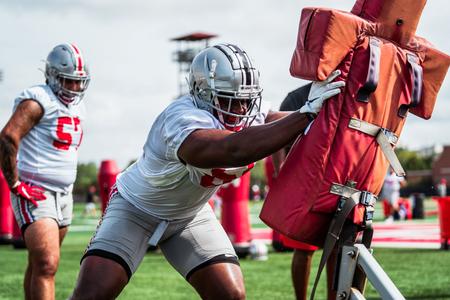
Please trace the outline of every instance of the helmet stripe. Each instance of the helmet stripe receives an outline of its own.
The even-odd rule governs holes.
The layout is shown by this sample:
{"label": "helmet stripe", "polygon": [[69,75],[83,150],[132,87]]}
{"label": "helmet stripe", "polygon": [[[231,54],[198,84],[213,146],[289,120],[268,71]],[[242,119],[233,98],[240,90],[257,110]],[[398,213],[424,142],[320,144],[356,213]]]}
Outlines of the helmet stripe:
{"label": "helmet stripe", "polygon": [[250,85],[254,85],[255,78],[254,73],[254,68],[251,60],[245,51],[234,45],[229,45],[229,46],[234,48],[236,53],[238,53],[236,55],[241,63],[241,70],[243,73],[243,84]]}
{"label": "helmet stripe", "polygon": [[248,69],[252,68],[252,64],[251,61],[245,51],[244,51],[239,48],[237,48],[237,52],[239,53],[239,56],[241,56],[241,60],[242,60],[244,65],[243,66],[244,68],[248,68]]}
{"label": "helmet stripe", "polygon": [[79,71],[80,62],[78,58],[78,54],[77,50],[74,46],[73,44],[68,44],[70,50],[71,50],[74,60],[75,66],[75,70],[78,71]]}
{"label": "helmet stripe", "polygon": [[255,75],[254,77],[255,68],[254,68],[251,60],[245,51],[243,51],[243,55],[244,55],[248,63],[249,67],[247,70],[248,72],[248,76],[250,79],[248,83],[250,85],[254,85],[255,83]]}
{"label": "helmet stripe", "polygon": [[246,52],[237,46],[232,44],[220,44],[213,46],[223,52],[230,62],[234,70],[241,70],[241,85],[257,85],[256,79],[258,74],[254,73],[257,71],[253,65],[252,61]]}
{"label": "helmet stripe", "polygon": [[233,69],[237,68],[236,62],[234,61],[232,56],[233,52],[233,50],[227,45],[223,44],[220,44],[213,46],[218,49],[225,54],[225,55],[231,64]]}
{"label": "helmet stripe", "polygon": [[76,63],[76,70],[82,72],[84,68],[84,61],[81,52],[77,47],[75,44],[70,44],[74,51]]}
{"label": "helmet stripe", "polygon": [[241,82],[242,85],[247,85],[250,78],[249,78],[247,70],[248,70],[248,64],[246,60],[244,61],[245,56],[244,58],[242,51],[239,47],[236,46],[231,44],[227,44],[227,46],[233,50],[233,53],[237,59],[237,60],[239,63],[240,70],[242,75],[241,78],[242,79]]}
{"label": "helmet stripe", "polygon": [[240,69],[242,75],[241,78],[241,84],[243,85],[246,80],[244,79],[245,75],[242,71],[243,66],[243,62],[241,61],[239,57],[236,53],[237,51],[235,50],[236,46],[229,44],[220,44],[215,46],[213,46],[223,52],[228,59],[234,70]]}

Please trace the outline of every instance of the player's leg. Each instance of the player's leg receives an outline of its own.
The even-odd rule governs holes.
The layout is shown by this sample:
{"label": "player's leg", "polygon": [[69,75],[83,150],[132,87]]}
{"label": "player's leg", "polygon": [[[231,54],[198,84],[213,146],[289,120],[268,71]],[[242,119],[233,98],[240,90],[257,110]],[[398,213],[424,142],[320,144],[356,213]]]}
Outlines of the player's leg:
{"label": "player's leg", "polygon": [[186,224],[172,224],[173,228],[179,227],[174,234],[160,244],[160,248],[168,260],[172,265],[196,290],[202,299],[245,299],[245,290],[243,276],[239,264],[237,256],[225,232],[215,216],[209,204],[204,207],[193,220]]}
{"label": "player's leg", "polygon": [[297,300],[307,299],[307,291],[310,273],[311,267],[312,258],[315,251],[313,250],[295,249],[293,254],[291,268],[292,279],[295,293]]}
{"label": "player's leg", "polygon": [[311,265],[312,259],[314,253],[318,248],[318,247],[306,243],[293,240],[283,235],[281,237],[282,244],[286,247],[294,249],[291,266],[291,273],[292,281],[296,297],[296,299],[307,299],[307,291],[310,274]]}
{"label": "player's leg", "polygon": [[25,276],[26,284],[26,296],[32,299],[54,299],[55,293],[54,289],[55,281],[55,277],[59,262],[59,230],[58,225],[54,219],[44,218],[36,221],[27,227],[24,233],[24,239],[27,247],[29,259],[29,265]]}
{"label": "player's leg", "polygon": [[128,275],[122,264],[117,262],[117,257],[114,259],[91,255],[83,259],[77,281],[75,289],[70,299],[115,299],[127,284],[129,279]]}
{"label": "player's leg", "polygon": [[385,221],[385,223],[392,223],[394,219],[394,215],[393,198],[392,193],[389,193],[385,192],[385,197],[387,210],[389,214],[386,218]]}
{"label": "player's leg", "polygon": [[29,256],[27,260],[27,265],[24,278],[23,285],[25,297],[26,300],[31,299],[31,294],[30,287],[31,281],[32,269],[31,264]]}
{"label": "player's leg", "polygon": [[64,239],[68,231],[69,226],[63,226],[65,227],[60,227],[59,230],[59,245],[61,246]]}
{"label": "player's leg", "polygon": [[28,263],[24,278],[25,299],[29,299],[34,298],[38,299],[42,298],[49,299],[54,299],[54,279],[59,261],[59,232],[57,220],[55,194],[47,191],[45,194],[47,199],[43,201],[39,201],[39,206],[37,207],[15,195],[11,194],[11,201],[16,219],[21,229],[28,252]]}
{"label": "player's leg", "polygon": [[[315,250],[307,249],[295,249],[292,260],[292,277],[295,294],[297,300],[302,299],[307,299],[307,291],[310,274],[312,258]],[[327,270],[327,300],[336,299],[336,292],[334,289],[334,276],[337,254],[336,256],[336,250],[331,253],[326,266]],[[312,248],[313,246],[309,246]]]}
{"label": "player's leg", "polygon": [[156,226],[157,222],[151,223],[152,219],[129,203],[118,194],[111,198],[106,211],[83,257],[76,285],[71,299],[113,299],[117,297],[126,285],[145,255],[149,236]]}
{"label": "player's leg", "polygon": [[399,206],[399,202],[400,196],[399,192],[393,192],[391,196],[391,200],[392,212],[392,217],[394,220],[398,220],[400,219],[399,212],[400,207]]}
{"label": "player's leg", "polygon": [[51,299],[54,297],[55,281],[55,277],[59,263],[60,253],[60,247],[64,238],[67,233],[69,224],[71,223],[73,202],[71,194],[63,195],[50,192],[46,192],[47,201],[40,203],[40,206],[32,211],[33,216],[40,219],[25,228],[24,238],[28,248],[29,256],[27,269],[25,275],[25,293],[26,299],[33,299],[42,297],[42,299]]}
{"label": "player's leg", "polygon": [[[216,263],[210,263],[213,261],[208,261],[206,265],[201,267],[190,276],[189,283],[194,287],[201,297],[203,299],[245,299],[245,290],[243,276],[239,265],[225,261]],[[224,259],[219,257],[216,259]]]}

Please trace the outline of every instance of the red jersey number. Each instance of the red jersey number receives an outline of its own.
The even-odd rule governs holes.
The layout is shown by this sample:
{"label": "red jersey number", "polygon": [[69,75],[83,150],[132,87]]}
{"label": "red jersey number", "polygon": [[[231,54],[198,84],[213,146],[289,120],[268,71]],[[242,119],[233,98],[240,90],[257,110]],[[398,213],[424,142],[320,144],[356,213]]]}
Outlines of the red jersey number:
{"label": "red jersey number", "polygon": [[[65,117],[59,117],[57,121],[57,125],[56,132],[57,137],[58,138],[53,141],[53,146],[58,149],[61,150],[69,150],[69,149],[72,144],[72,140],[73,140],[72,136],[70,132],[65,132],[64,129],[64,125],[74,126],[73,127],[75,132],[76,132],[80,129],[81,130],[80,124],[80,120],[76,117],[72,118],[72,117],[63,116]],[[77,146],[78,147],[81,142],[81,138],[80,136],[80,140]],[[81,135],[82,137],[82,132]]]}
{"label": "red jersey number", "polygon": [[254,167],[254,163],[248,165],[245,169],[242,169],[235,173],[230,174],[226,172],[229,170],[220,168],[214,169],[211,170],[211,175],[206,174],[201,177],[200,185],[204,187],[209,187],[218,186],[232,181],[235,179],[240,177],[249,171]]}

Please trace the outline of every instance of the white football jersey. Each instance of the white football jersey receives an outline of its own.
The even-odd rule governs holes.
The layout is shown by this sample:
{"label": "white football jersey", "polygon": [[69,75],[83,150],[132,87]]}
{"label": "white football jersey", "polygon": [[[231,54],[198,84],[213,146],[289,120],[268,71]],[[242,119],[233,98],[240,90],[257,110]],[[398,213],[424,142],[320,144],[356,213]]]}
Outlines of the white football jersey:
{"label": "white football jersey", "polygon": [[382,198],[386,198],[386,199],[390,200],[394,198],[395,200],[396,201],[400,194],[401,183],[405,180],[404,177],[400,177],[398,176],[393,172],[388,172],[386,176],[383,184],[382,193]]}
{"label": "white football jersey", "polygon": [[26,99],[32,99],[38,102],[44,110],[44,114],[38,124],[34,126],[26,136],[22,139],[19,147],[18,160],[18,166],[19,176],[22,181],[30,182],[43,187],[48,190],[59,192],[69,192],[71,189],[76,177],[77,165],[77,150],[81,143],[83,134],[82,127],[82,122],[85,116],[85,109],[83,101],[76,105],[69,105],[68,107],[62,104],[47,85],[37,85],[23,91],[16,99],[14,105],[14,111],[21,102]]}
{"label": "white football jersey", "polygon": [[[171,103],[157,118],[150,131],[141,156],[137,161],[118,176],[117,187],[122,196],[138,208],[157,217],[167,219],[176,219],[190,217],[196,214],[211,197],[219,186],[241,176],[252,168],[253,164],[244,167],[232,168],[202,169],[182,163],[177,155],[178,149],[187,136],[196,129],[224,129],[223,125],[210,113],[196,107],[190,95],[185,95]],[[258,125],[263,124],[270,107],[265,103],[252,125]]]}

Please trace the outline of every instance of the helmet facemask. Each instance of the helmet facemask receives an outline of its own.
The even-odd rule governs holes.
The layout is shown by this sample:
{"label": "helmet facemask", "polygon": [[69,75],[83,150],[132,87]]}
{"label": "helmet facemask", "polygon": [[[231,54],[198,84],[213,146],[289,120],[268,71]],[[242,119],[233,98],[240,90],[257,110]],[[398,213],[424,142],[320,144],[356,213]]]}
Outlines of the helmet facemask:
{"label": "helmet facemask", "polygon": [[244,128],[249,127],[256,117],[260,109],[261,97],[261,91],[251,92],[236,92],[232,93],[220,90],[211,93],[213,98],[210,103],[213,109],[213,113],[224,126],[226,129],[234,131],[239,131]]}
{"label": "helmet facemask", "polygon": [[88,68],[84,61],[80,51],[74,44],[63,44],[55,47],[50,53],[46,61],[45,75],[49,86],[60,101],[67,105],[71,104],[76,105],[82,100],[90,82],[90,77]]}
{"label": "helmet facemask", "polygon": [[251,125],[257,116],[259,112],[261,104],[261,96],[262,90],[259,85],[259,72],[254,68],[250,59],[245,52],[236,46],[232,45],[219,45],[203,50],[194,60],[191,66],[190,76],[189,81],[191,93],[198,108],[206,110],[213,114],[224,126],[227,130],[238,131]]}
{"label": "helmet facemask", "polygon": [[[58,97],[67,104],[71,103],[76,105],[82,100],[90,82],[90,78],[86,77],[87,76],[82,76],[78,78],[74,78],[65,74],[60,74],[58,78],[60,83],[61,87],[58,93]],[[72,90],[66,86],[71,86],[70,81],[76,81],[78,86],[76,90]]]}

